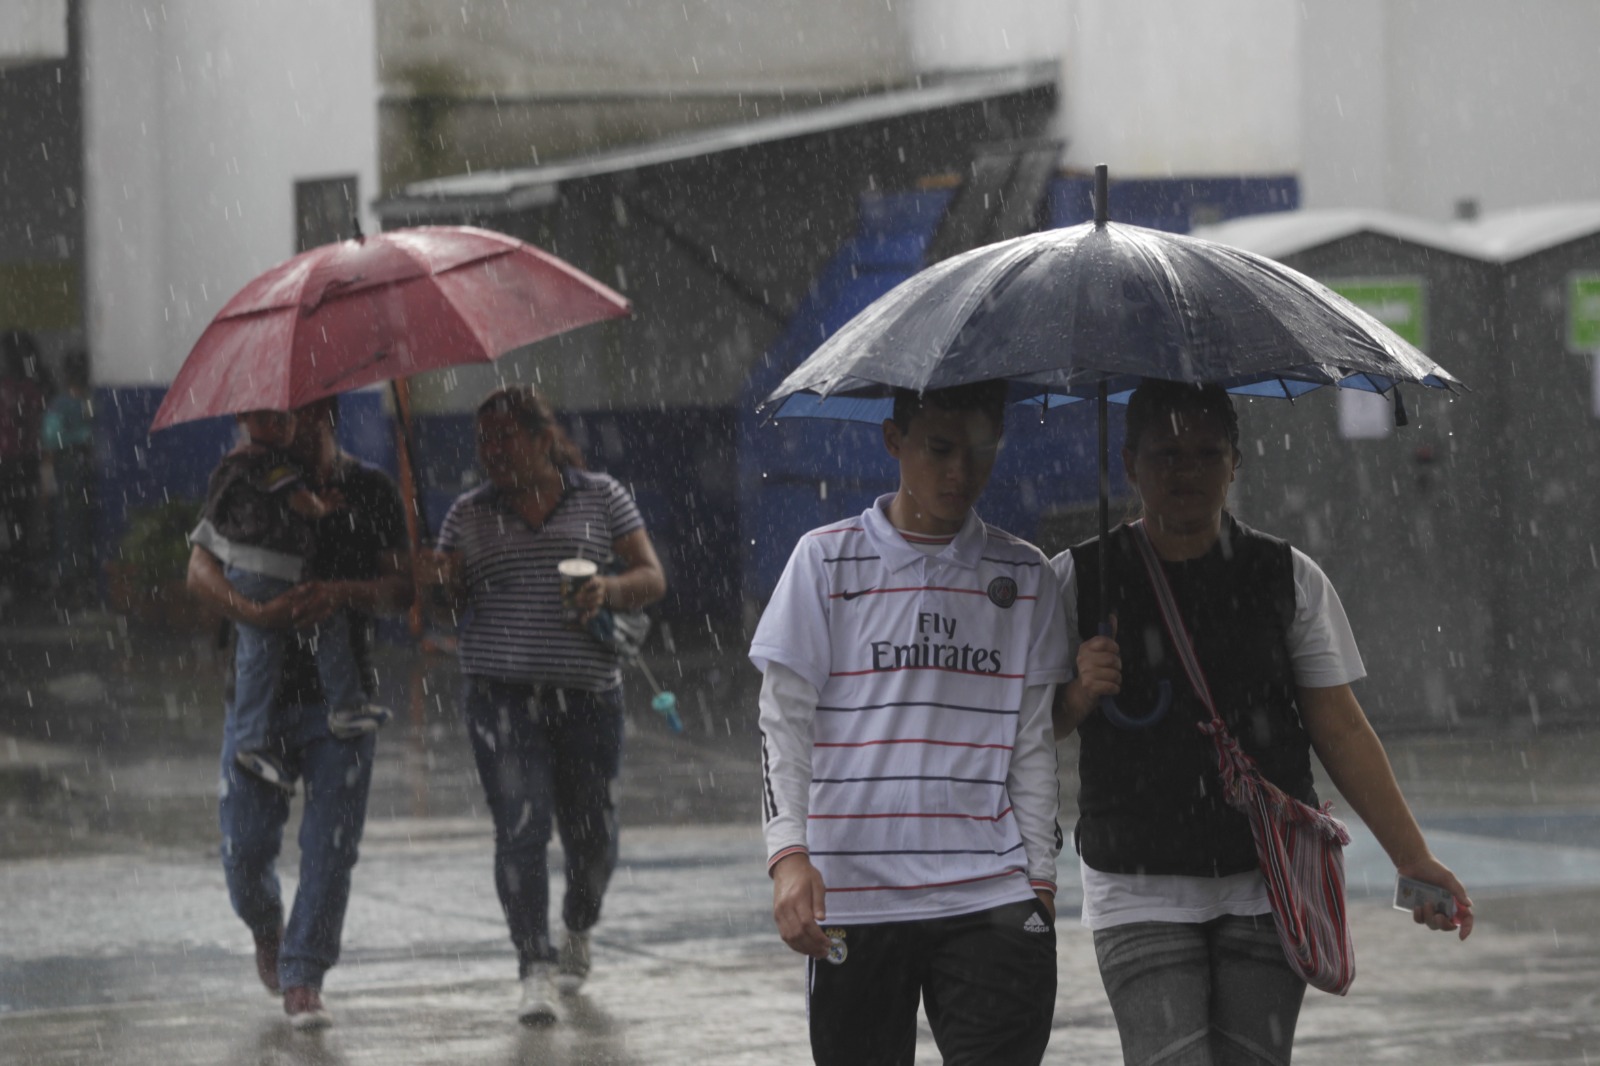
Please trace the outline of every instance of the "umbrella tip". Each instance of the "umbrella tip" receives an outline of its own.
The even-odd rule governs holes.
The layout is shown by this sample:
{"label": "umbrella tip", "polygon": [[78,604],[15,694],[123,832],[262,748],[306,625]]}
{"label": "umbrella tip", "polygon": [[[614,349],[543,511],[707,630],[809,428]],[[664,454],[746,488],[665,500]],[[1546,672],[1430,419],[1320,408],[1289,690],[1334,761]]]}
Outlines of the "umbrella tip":
{"label": "umbrella tip", "polygon": [[1094,189],[1093,193],[1094,221],[1096,227],[1103,227],[1108,221],[1108,165],[1099,163],[1095,168],[1094,175]]}
{"label": "umbrella tip", "polygon": [[364,241],[364,234],[362,230],[361,223],[358,215],[353,215],[351,219],[353,239],[357,241]]}

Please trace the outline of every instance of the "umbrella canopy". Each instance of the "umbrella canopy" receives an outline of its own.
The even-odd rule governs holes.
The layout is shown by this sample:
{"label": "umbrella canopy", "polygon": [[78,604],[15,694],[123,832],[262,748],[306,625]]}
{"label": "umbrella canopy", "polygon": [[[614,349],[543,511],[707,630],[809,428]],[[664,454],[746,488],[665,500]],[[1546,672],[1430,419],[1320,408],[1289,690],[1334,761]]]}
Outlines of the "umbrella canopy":
{"label": "umbrella canopy", "polygon": [[[1107,221],[1107,170],[1096,167],[1096,221],[988,245],[939,263],[906,281],[864,309],[808,357],[762,404],[778,417],[820,417],[875,422],[889,416],[895,387],[922,391],[995,379],[1009,380],[1013,398],[1050,406],[1098,398],[1101,539],[1109,528],[1108,397],[1129,392],[1144,378],[1222,385],[1231,391],[1290,398],[1326,384],[1389,393],[1399,382],[1449,390],[1460,382],[1368,313],[1320,283],[1271,259],[1201,239]],[[1100,702],[1108,718],[1130,729],[1159,720],[1171,699],[1167,690],[1149,716],[1123,716],[1108,696]],[[1099,582],[1106,605],[1107,556],[1101,552]]]}
{"label": "umbrella canopy", "polygon": [[1312,278],[1253,253],[1191,237],[1103,221],[1016,238],[967,252],[923,271],[871,304],[818,348],[764,402],[780,417],[830,417],[877,422],[889,408],[887,402],[868,402],[899,386],[920,391],[996,378],[1010,380],[1016,399],[1035,397],[1050,405],[1095,396],[1103,383],[1112,394],[1131,390],[1142,377],[1224,385],[1232,391],[1291,397],[1325,384],[1386,392],[1398,381],[1445,389],[1460,385],[1454,377],[1363,310]]}
{"label": "umbrella canopy", "polygon": [[252,280],[222,308],[196,342],[152,422],[152,431],[195,419],[254,410],[291,410],[314,400],[367,385],[464,363],[489,361],[510,350],[587,324],[631,313],[627,299],[557,257],[506,235],[474,227],[445,226],[401,229],[314,248],[281,263]]}

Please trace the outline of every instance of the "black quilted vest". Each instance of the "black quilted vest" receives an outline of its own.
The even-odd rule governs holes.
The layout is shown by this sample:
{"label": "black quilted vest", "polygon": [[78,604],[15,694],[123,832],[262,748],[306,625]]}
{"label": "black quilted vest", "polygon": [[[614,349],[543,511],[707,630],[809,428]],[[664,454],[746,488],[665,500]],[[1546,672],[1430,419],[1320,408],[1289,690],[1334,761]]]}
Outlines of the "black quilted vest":
{"label": "black quilted vest", "polygon": [[[1096,710],[1080,725],[1080,817],[1074,837],[1081,857],[1092,868],[1103,872],[1221,876],[1258,868],[1248,819],[1225,804],[1212,741],[1195,727],[1209,719],[1171,645],[1131,528],[1125,525],[1110,532],[1109,598],[1117,617],[1124,682],[1117,706],[1135,718],[1153,708],[1160,679],[1170,682],[1174,701],[1166,717],[1154,726],[1129,731],[1117,727]],[[1291,795],[1315,806],[1309,739],[1300,720],[1286,634],[1295,609],[1291,550],[1288,543],[1250,529],[1224,513],[1220,541],[1202,558],[1163,565],[1216,704],[1232,733],[1269,779]],[[1097,538],[1073,548],[1080,636],[1094,636],[1101,618]]]}

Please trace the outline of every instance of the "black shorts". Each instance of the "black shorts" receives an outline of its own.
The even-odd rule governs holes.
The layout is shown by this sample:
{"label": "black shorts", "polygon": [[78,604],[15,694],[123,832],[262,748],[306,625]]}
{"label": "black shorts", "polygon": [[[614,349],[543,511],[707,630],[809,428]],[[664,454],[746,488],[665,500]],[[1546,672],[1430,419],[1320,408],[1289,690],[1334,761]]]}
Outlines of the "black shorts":
{"label": "black shorts", "polygon": [[1036,1064],[1042,1059],[1051,1031],[1056,992],[1056,941],[1054,924],[1044,905],[1035,899],[964,915],[930,920],[840,926],[824,923],[823,929],[841,943],[838,961],[809,959],[807,975],[808,1015],[814,1061],[821,1066],[897,1066],[914,1062],[918,1001],[922,1002],[945,1064]]}

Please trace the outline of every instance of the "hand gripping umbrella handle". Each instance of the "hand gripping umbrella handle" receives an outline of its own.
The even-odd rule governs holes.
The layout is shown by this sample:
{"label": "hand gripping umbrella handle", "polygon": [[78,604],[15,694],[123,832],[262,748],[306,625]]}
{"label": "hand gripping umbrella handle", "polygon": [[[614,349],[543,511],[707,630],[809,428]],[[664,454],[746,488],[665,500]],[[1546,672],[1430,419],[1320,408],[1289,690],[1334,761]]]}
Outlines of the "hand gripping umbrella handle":
{"label": "hand gripping umbrella handle", "polygon": [[[1172,700],[1172,685],[1167,679],[1159,681],[1156,705],[1151,711],[1140,717],[1129,716],[1120,710],[1112,696],[1106,695],[1101,697],[1099,703],[1102,713],[1113,725],[1125,730],[1143,729],[1154,725],[1166,716],[1170,708]],[[1099,628],[1100,636],[1112,636],[1110,622],[1102,622]]]}

